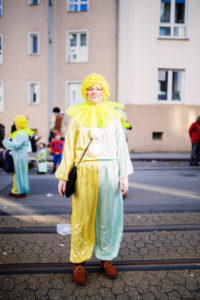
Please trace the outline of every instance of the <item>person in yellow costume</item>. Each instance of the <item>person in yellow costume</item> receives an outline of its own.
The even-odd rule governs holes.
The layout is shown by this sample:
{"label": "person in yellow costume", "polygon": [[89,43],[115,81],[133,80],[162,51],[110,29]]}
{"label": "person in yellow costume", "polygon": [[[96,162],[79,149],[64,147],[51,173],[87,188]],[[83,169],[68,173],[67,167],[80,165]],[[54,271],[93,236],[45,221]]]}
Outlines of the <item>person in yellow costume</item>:
{"label": "person in yellow costume", "polygon": [[68,108],[67,113],[71,118],[65,140],[65,144],[62,161],[55,174],[56,178],[59,179],[58,190],[60,195],[64,197],[69,172],[75,162],[76,166],[92,137],[92,141],[78,168],[76,185],[74,194],[72,200],[72,215],[71,219],[72,225],[71,247],[70,254],[70,261],[74,263],[73,274],[73,278],[77,284],[85,284],[86,280],[84,262],[90,259],[94,250],[97,259],[100,259],[102,269],[105,270],[109,278],[117,278],[117,271],[113,266],[112,261],[118,254],[123,232],[123,204],[122,195],[128,191],[128,175],[133,172],[128,150],[120,119],[121,115],[107,99],[110,95],[109,90],[109,85],[105,78],[98,74],[94,73],[87,76],[83,81],[81,90],[82,95],[86,102]]}
{"label": "person in yellow costume", "polygon": [[26,117],[26,116],[21,115],[23,116],[17,116],[14,121],[17,130],[12,134],[12,140],[10,141],[4,138],[3,143],[4,147],[10,150],[13,158],[14,166],[13,181],[13,185],[11,193],[9,193],[9,196],[12,196],[16,198],[21,198],[26,196],[26,195],[29,191],[28,168],[27,163],[28,165],[28,155],[29,139],[29,135],[27,131],[28,121]]}

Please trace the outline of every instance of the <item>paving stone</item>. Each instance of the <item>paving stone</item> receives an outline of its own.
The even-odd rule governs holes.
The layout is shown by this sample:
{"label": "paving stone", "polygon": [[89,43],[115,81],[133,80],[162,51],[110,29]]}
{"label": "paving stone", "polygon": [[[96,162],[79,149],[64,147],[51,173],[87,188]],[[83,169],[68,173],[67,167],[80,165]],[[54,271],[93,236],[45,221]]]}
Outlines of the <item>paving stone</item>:
{"label": "paving stone", "polygon": [[112,290],[113,293],[117,295],[122,294],[125,286],[125,283],[120,278],[115,280],[114,279]]}
{"label": "paving stone", "polygon": [[112,293],[110,289],[104,287],[100,287],[99,290],[100,295],[104,298],[102,299],[115,299],[115,295]]}
{"label": "paving stone", "polygon": [[150,286],[149,290],[150,290],[153,295],[154,295],[156,299],[163,300],[168,300],[168,294],[163,291],[161,287],[154,286]]}
{"label": "paving stone", "polygon": [[141,296],[135,288],[130,286],[126,286],[128,287],[125,287],[125,292],[130,298],[131,299],[137,300],[141,299]]}
{"label": "paving stone", "polygon": [[169,279],[165,279],[162,283],[162,290],[167,293],[170,293],[168,292],[173,291],[174,287],[173,285],[173,281]]}
{"label": "paving stone", "polygon": [[52,289],[54,288],[50,289],[48,292],[48,295],[49,299],[56,300],[60,300],[62,296],[61,295],[61,291],[57,290],[59,289]]}
{"label": "paving stone", "polygon": [[186,281],[186,289],[187,289],[192,292],[195,292],[199,290],[199,286],[197,280],[194,278],[188,278]]}
{"label": "paving stone", "polygon": [[150,292],[147,293],[142,296],[142,300],[155,300],[156,299],[154,295]]}
{"label": "paving stone", "polygon": [[117,295],[115,299],[118,300],[129,300],[130,298],[127,294],[123,293],[124,294]]}
{"label": "paving stone", "polygon": [[175,291],[171,292],[169,294],[169,300],[177,300],[181,299],[181,297],[179,293]]}

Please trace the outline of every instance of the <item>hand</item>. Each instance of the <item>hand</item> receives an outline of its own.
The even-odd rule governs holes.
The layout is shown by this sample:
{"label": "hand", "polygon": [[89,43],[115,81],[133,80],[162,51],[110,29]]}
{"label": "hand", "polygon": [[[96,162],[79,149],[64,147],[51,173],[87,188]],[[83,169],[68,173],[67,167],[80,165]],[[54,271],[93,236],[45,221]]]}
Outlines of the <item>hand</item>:
{"label": "hand", "polygon": [[60,180],[59,179],[58,187],[58,191],[61,197],[63,197],[65,193],[66,187],[66,181]]}
{"label": "hand", "polygon": [[125,196],[128,190],[128,178],[126,175],[124,178],[123,176],[120,180],[120,191],[122,191],[122,196]]}

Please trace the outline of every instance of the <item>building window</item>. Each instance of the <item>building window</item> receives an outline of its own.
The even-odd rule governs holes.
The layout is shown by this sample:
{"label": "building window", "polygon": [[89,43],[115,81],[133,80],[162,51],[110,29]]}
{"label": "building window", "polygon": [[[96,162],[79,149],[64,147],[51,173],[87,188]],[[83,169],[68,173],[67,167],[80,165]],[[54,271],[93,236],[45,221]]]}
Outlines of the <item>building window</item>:
{"label": "building window", "polygon": [[187,33],[186,32],[186,19],[187,1],[189,0],[161,0],[160,3],[160,21],[159,32],[159,36],[163,38],[186,38]]}
{"label": "building window", "polygon": [[182,70],[163,70],[163,69],[158,71],[158,100],[159,102],[163,102],[178,103],[183,102],[183,93],[184,75],[184,71]]}
{"label": "building window", "polygon": [[31,32],[33,33],[29,33],[29,54],[32,55],[38,55],[39,53],[40,44],[39,41],[39,33],[35,33]]}
{"label": "building window", "polygon": [[88,11],[89,5],[89,0],[67,0],[67,10],[70,12],[81,12]]}
{"label": "building window", "polygon": [[84,31],[80,32],[68,32],[67,37],[67,41],[68,45],[67,47],[68,51],[67,56],[67,61],[71,63],[78,62],[87,62],[88,60],[88,33]]}
{"label": "building window", "polygon": [[39,5],[39,0],[27,0],[29,1],[29,5]]}
{"label": "building window", "polygon": [[2,3],[3,0],[0,0],[0,16],[4,15],[3,14]]}
{"label": "building window", "polygon": [[3,62],[3,36],[1,32],[0,34],[0,64],[4,63]]}
{"label": "building window", "polygon": [[73,105],[77,104],[84,103],[81,93],[81,87],[82,83],[81,81],[77,81],[75,82],[67,82],[66,87],[66,107],[70,106],[68,105]]}
{"label": "building window", "polygon": [[155,140],[162,140],[163,138],[163,132],[152,132],[152,139]]}
{"label": "building window", "polygon": [[40,102],[40,96],[39,94],[40,86],[38,82],[33,82],[29,83],[29,104],[34,105],[38,105]]}
{"label": "building window", "polygon": [[3,93],[3,84],[4,83],[0,82],[0,112],[3,112],[4,108],[4,104]]}

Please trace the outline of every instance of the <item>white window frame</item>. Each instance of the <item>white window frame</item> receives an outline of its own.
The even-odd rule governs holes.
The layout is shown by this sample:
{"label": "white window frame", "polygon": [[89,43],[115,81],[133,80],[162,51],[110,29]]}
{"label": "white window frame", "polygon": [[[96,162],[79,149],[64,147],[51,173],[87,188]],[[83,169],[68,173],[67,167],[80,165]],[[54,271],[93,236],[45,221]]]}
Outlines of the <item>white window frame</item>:
{"label": "white window frame", "polygon": [[1,46],[0,53],[0,65],[3,64],[3,35],[4,34],[0,33]]}
{"label": "white window frame", "polygon": [[[66,0],[67,2],[67,11],[71,13],[84,12],[82,13],[90,11],[89,10],[89,0],[86,0],[88,1],[84,3],[82,2],[80,1],[82,0],[77,0],[77,2],[74,2],[70,3],[70,0]],[[76,11],[70,11],[70,4],[74,5],[72,4],[74,4],[78,6],[78,10]],[[80,10],[81,4],[87,4],[88,8],[87,11],[82,11]]]}
{"label": "white window frame", "polygon": [[40,4],[40,0],[36,0],[38,1],[38,4],[34,4],[33,1],[35,0],[28,0],[28,2],[30,6],[34,6],[35,5],[36,6]]}
{"label": "white window frame", "polygon": [[[40,82],[36,81],[32,81],[28,83],[28,103],[31,105],[35,105],[33,106],[38,105],[40,104]],[[38,95],[37,100],[34,104],[34,102],[32,102],[31,95],[31,85],[35,84],[33,85],[36,85],[37,83],[38,87]]]}
{"label": "white window frame", "polygon": [[[88,30],[70,30],[66,32],[66,41],[67,45],[66,50],[66,62],[69,63],[86,63],[88,62],[89,52],[89,34]],[[85,61],[81,61],[79,58],[77,61],[71,61],[70,56],[71,58],[71,54],[70,39],[70,34],[79,34],[80,37],[80,33],[81,34],[84,33],[86,34],[86,39],[87,55],[87,59]],[[81,47],[79,46],[78,46],[79,48]]]}
{"label": "white window frame", "polygon": [[2,97],[2,101],[0,101],[0,112],[4,112],[4,85],[2,81],[0,81],[0,85],[2,86],[2,94],[0,94],[0,97]]}
{"label": "white window frame", "polygon": [[[65,104],[66,108],[71,105],[72,105],[74,104],[70,103],[69,98],[70,100],[70,87],[69,89],[70,84],[80,84],[81,87],[82,81],[80,80],[76,80],[78,81],[66,81],[65,96],[66,94],[65,100],[66,106]],[[82,98],[82,103],[83,103],[85,102]]]}
{"label": "white window frame", "polygon": [[[157,77],[158,79],[159,71],[166,71],[168,72],[168,76],[167,93],[167,98],[166,100],[158,99],[158,88],[157,91],[157,103],[160,104],[177,104],[181,105],[184,104],[185,94],[185,69],[167,68],[159,68],[158,70]],[[182,74],[182,83],[181,81],[182,87],[182,91],[181,89],[182,95],[182,99],[180,100],[172,100],[172,73],[175,72],[181,72]],[[158,81],[157,82],[158,84]]]}
{"label": "white window frame", "polygon": [[[39,55],[40,53],[40,33],[38,32],[29,32],[28,35],[28,54],[34,56]],[[38,51],[37,53],[33,53],[32,49],[33,51],[32,42],[32,38],[33,36],[37,36],[38,38]]]}
{"label": "white window frame", "polygon": [[[161,11],[161,0],[159,0],[159,29],[158,38],[161,39],[172,39],[187,40],[188,38],[188,12],[189,0],[185,0],[185,23],[183,24],[176,23],[174,22],[175,18],[175,0],[171,0],[170,20],[170,23],[163,23],[160,21]],[[175,36],[174,33],[174,28],[176,27],[185,29],[185,35],[184,37],[180,36]],[[171,30],[171,34],[169,35],[160,35],[160,27],[169,27]]]}
{"label": "white window frame", "polygon": [[3,0],[0,0],[0,12],[1,10],[0,16],[4,15],[3,14]]}

